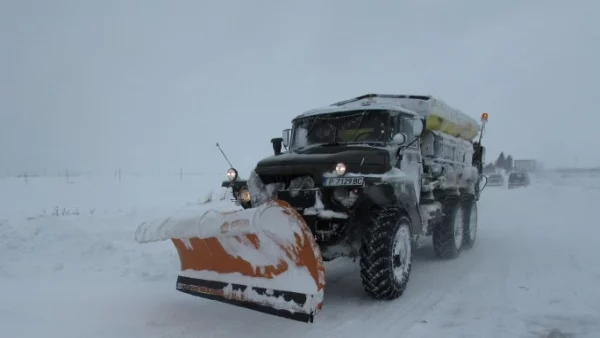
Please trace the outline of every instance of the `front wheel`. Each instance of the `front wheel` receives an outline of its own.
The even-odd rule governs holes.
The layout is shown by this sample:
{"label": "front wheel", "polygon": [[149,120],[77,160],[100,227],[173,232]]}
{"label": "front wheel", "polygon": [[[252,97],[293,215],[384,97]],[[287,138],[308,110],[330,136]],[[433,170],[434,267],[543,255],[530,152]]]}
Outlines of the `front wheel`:
{"label": "front wheel", "polygon": [[411,271],[412,261],[411,222],[407,216],[395,207],[389,207],[382,210],[373,211],[370,224],[365,227],[360,254],[360,263],[362,284],[367,294],[376,299],[389,300],[400,297],[407,285]]}

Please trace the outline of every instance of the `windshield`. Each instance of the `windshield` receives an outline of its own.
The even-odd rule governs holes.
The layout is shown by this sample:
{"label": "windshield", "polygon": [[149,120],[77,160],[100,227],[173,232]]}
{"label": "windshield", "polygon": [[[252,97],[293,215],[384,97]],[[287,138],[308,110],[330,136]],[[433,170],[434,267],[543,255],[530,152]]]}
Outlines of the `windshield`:
{"label": "windshield", "polygon": [[292,137],[291,150],[299,149],[314,145],[355,142],[366,143],[375,143],[386,142],[389,133],[387,126],[389,126],[389,112],[381,110],[363,110],[332,114],[311,116],[294,121],[292,133]]}

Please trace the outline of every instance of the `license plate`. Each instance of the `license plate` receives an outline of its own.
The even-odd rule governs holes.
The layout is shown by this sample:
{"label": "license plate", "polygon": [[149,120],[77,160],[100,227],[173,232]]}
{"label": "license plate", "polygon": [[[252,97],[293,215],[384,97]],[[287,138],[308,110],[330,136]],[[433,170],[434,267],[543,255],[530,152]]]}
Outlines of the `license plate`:
{"label": "license plate", "polygon": [[324,186],[362,186],[364,183],[364,177],[335,177],[333,178],[328,178],[324,179]]}

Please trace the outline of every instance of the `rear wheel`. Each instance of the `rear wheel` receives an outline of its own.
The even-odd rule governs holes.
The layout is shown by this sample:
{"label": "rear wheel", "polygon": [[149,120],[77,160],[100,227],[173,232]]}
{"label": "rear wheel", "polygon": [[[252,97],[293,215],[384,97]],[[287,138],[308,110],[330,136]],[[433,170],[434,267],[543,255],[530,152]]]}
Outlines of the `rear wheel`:
{"label": "rear wheel", "polygon": [[472,248],[475,242],[478,228],[478,217],[477,200],[471,199],[463,203],[464,228],[463,245],[464,249],[468,249]]}
{"label": "rear wheel", "polygon": [[462,247],[464,236],[464,214],[462,206],[457,200],[453,199],[445,203],[444,210],[445,217],[443,221],[434,228],[433,235],[433,245],[435,255],[440,258],[454,258],[459,255]]}
{"label": "rear wheel", "polygon": [[360,252],[360,263],[362,284],[367,294],[374,298],[388,300],[395,299],[401,296],[408,282],[411,270],[412,262],[411,224],[409,219],[398,207],[389,207],[372,212],[371,221],[366,227],[362,240],[362,246]]}

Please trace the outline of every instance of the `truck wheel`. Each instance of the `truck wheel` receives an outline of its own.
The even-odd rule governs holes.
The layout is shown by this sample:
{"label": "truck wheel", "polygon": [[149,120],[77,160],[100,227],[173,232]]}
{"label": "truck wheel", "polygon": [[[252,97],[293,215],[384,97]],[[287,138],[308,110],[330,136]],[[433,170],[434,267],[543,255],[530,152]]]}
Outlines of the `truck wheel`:
{"label": "truck wheel", "polygon": [[388,300],[395,299],[401,296],[408,282],[411,270],[412,260],[411,223],[407,216],[397,207],[388,207],[372,212],[370,224],[366,224],[362,240],[362,245],[360,251],[360,263],[362,284],[367,294],[376,299]]}
{"label": "truck wheel", "polygon": [[464,229],[463,246],[466,250],[472,248],[475,242],[478,228],[478,216],[477,201],[473,199],[463,202]]}
{"label": "truck wheel", "polygon": [[458,201],[454,200],[445,203],[444,210],[445,216],[443,221],[434,228],[433,235],[433,245],[435,255],[440,258],[454,258],[459,255],[463,243],[464,233],[464,226],[463,209]]}

